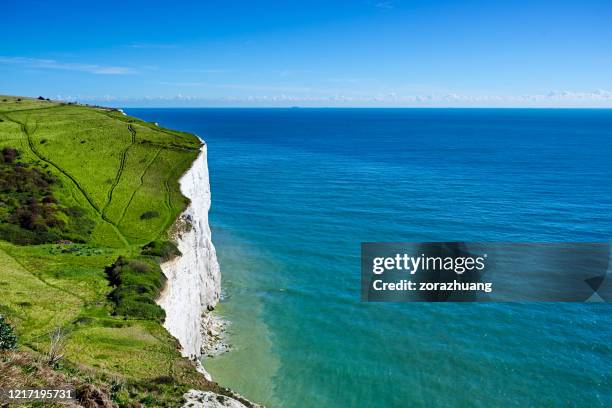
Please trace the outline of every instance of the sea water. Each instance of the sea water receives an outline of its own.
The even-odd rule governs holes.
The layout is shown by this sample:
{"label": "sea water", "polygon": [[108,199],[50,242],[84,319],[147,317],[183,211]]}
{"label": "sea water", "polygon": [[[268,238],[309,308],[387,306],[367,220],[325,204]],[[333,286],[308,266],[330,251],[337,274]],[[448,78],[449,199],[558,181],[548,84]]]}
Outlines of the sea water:
{"label": "sea water", "polygon": [[207,142],[212,194],[211,227],[223,275],[224,298],[217,312],[231,322],[229,337],[233,351],[203,362],[216,381],[270,407],[440,407],[610,406],[612,402],[612,309],[609,304],[433,304],[360,302],[360,242],[365,241],[449,241],[540,242],[575,241],[609,242],[612,237],[612,110],[384,109],[126,109],[129,114],[173,128],[196,133]]}

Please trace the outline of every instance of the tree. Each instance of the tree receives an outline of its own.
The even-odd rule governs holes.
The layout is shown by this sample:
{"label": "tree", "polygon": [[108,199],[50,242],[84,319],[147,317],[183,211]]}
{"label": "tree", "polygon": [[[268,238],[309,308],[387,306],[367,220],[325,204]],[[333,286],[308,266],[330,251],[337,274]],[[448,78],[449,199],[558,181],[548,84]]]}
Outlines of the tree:
{"label": "tree", "polygon": [[17,346],[17,340],[16,336],[13,331],[13,328],[5,321],[3,316],[0,315],[0,350],[4,350],[15,349]]}

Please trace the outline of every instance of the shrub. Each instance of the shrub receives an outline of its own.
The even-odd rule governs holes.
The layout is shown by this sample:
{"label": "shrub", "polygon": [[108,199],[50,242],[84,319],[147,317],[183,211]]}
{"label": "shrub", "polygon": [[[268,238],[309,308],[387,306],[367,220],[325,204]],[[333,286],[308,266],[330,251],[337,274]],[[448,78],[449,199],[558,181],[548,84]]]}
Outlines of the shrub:
{"label": "shrub", "polygon": [[82,208],[78,207],[69,207],[65,209],[64,208],[64,212],[69,216],[72,217],[82,217],[85,215],[85,211]]}
{"label": "shrub", "polygon": [[9,164],[13,163],[19,156],[19,152],[15,149],[6,147],[2,149],[2,154],[0,158],[1,162]]}
{"label": "shrub", "polygon": [[0,350],[6,350],[15,349],[17,346],[17,339],[10,324],[4,320],[4,316],[0,315]]}
{"label": "shrub", "polygon": [[36,245],[51,242],[56,242],[60,240],[61,236],[54,232],[50,231],[31,231],[26,229],[20,228],[20,226],[7,223],[0,223],[0,239],[11,242],[18,245]]}
{"label": "shrub", "polygon": [[141,214],[140,218],[141,220],[145,220],[155,218],[159,216],[159,213],[156,211],[147,211],[142,214]]}
{"label": "shrub", "polygon": [[57,367],[58,363],[64,358],[68,337],[66,331],[58,327],[49,335],[49,348],[45,356],[47,364],[52,367]]}
{"label": "shrub", "polygon": [[5,147],[0,152],[0,222],[0,238],[21,245],[29,245],[56,242],[63,239],[79,242],[86,241],[96,224],[85,216],[85,211],[77,207],[64,207],[53,194],[53,189],[59,182],[57,178],[49,172],[28,163],[19,162],[19,153],[16,149]]}
{"label": "shrub", "polygon": [[136,318],[151,320],[156,320],[162,322],[165,318],[165,311],[159,306],[153,302],[149,302],[148,298],[137,299],[125,299],[116,307],[116,315],[128,316]]}
{"label": "shrub", "polygon": [[136,260],[130,260],[128,264],[130,268],[132,268],[135,272],[140,273],[146,273],[150,272],[152,268],[151,267],[150,265],[144,262]]}
{"label": "shrub", "polygon": [[181,255],[181,254],[177,246],[173,243],[169,241],[161,241],[153,241],[145,245],[142,249],[141,253],[142,255],[153,256],[162,258],[162,260],[167,261]]}
{"label": "shrub", "polygon": [[56,198],[52,195],[48,195],[44,197],[43,196],[42,203],[47,204],[55,204],[58,202]]}
{"label": "shrub", "polygon": [[165,278],[159,265],[143,260],[130,260],[121,256],[116,260],[114,264],[106,268],[107,278],[114,289],[109,293],[108,297],[114,305],[113,314],[138,318],[162,321],[165,317],[165,312],[157,305],[155,301],[165,282]]}

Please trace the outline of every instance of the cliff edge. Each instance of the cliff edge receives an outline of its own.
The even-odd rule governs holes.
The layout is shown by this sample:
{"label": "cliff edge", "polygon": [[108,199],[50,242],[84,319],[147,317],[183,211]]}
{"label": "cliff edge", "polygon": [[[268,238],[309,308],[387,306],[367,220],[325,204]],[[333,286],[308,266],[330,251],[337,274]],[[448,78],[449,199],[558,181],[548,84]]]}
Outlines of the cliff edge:
{"label": "cliff edge", "polygon": [[[178,339],[181,347],[181,354],[193,360],[198,371],[204,375],[208,381],[212,378],[200,363],[205,333],[202,329],[210,320],[207,315],[219,301],[221,276],[219,267],[208,221],[208,214],[211,203],[211,197],[207,159],[207,147],[205,143],[201,148],[200,153],[190,168],[180,179],[180,189],[183,195],[190,199],[190,203],[174,224],[170,232],[171,237],[176,243],[182,255],[160,265],[168,281],[157,302],[167,312],[164,326],[172,336]],[[206,391],[191,390],[184,395],[186,402],[184,407],[226,407],[231,408],[260,407],[232,392],[233,398]]]}
{"label": "cliff edge", "polygon": [[172,238],[176,241],[181,255],[161,265],[163,272],[167,278],[167,283],[157,303],[167,312],[164,327],[180,342],[182,355],[198,362],[203,344],[203,336],[201,332],[202,314],[214,308],[220,298],[220,271],[208,221],[208,213],[211,203],[211,198],[207,160],[207,147],[204,143],[197,158],[189,169],[180,179],[180,190],[191,202],[175,223],[171,231]]}
{"label": "cliff edge", "polygon": [[157,303],[167,312],[164,327],[181,343],[181,354],[197,362],[200,356],[203,340],[201,329],[202,314],[211,309],[218,303],[221,290],[221,275],[214,246],[211,239],[210,228],[208,224],[208,211],[210,207],[210,186],[208,176],[207,150],[204,143],[196,160],[179,181],[183,195],[192,201],[176,221],[171,231],[172,237],[176,242],[182,255],[160,265],[168,281]]}

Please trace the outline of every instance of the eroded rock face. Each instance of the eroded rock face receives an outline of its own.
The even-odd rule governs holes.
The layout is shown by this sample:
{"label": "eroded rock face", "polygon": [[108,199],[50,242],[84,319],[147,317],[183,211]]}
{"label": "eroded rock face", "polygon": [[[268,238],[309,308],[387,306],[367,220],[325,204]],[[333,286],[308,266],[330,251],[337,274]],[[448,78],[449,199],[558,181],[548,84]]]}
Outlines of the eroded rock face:
{"label": "eroded rock face", "polygon": [[[207,391],[190,390],[187,394],[183,394],[186,401],[182,408],[249,408],[248,406],[233,398]],[[251,405],[254,407],[259,407],[256,405]]]}
{"label": "eroded rock face", "polygon": [[220,298],[220,271],[214,247],[211,240],[211,233],[208,221],[208,213],[211,201],[206,145],[204,145],[198,157],[180,180],[180,190],[192,202],[180,217],[173,229],[174,238],[182,255],[161,265],[162,270],[167,278],[167,284],[157,303],[167,312],[164,327],[180,342],[182,355],[197,360],[200,356],[204,339],[201,331],[202,314],[215,307]]}
{"label": "eroded rock face", "polygon": [[[157,302],[166,312],[164,327],[180,342],[182,355],[193,359],[197,370],[210,381],[211,377],[202,366],[199,360],[203,349],[208,355],[223,352],[229,347],[224,341],[223,331],[228,323],[209,313],[219,301],[221,292],[221,276],[208,222],[208,213],[211,203],[211,199],[207,158],[207,149],[204,144],[200,154],[191,167],[183,176],[180,181],[181,192],[192,201],[172,228],[173,237],[182,255],[162,264],[161,268],[167,278],[166,286]],[[197,408],[256,408],[260,407],[235,394],[235,398],[225,396],[208,391],[191,390],[184,395],[186,402],[182,407]]]}

